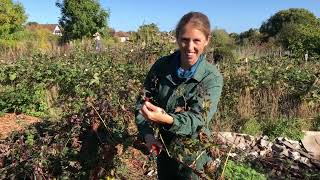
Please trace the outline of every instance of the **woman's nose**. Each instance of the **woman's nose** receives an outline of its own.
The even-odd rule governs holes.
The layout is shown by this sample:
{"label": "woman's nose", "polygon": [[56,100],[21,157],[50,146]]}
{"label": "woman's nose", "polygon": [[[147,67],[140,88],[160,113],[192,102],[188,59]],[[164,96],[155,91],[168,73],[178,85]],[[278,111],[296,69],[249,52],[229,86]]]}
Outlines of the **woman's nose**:
{"label": "woman's nose", "polygon": [[188,50],[193,50],[194,46],[194,45],[192,41],[190,41],[187,45]]}

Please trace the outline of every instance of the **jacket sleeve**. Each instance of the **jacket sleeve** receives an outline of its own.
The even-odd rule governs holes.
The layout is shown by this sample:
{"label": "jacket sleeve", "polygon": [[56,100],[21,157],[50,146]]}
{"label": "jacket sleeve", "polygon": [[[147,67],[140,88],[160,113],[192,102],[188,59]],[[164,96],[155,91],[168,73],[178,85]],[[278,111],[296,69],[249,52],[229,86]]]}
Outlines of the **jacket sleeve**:
{"label": "jacket sleeve", "polygon": [[169,113],[173,118],[173,123],[169,129],[165,128],[167,130],[173,133],[178,135],[185,136],[191,135],[195,133],[202,127],[206,125],[209,125],[212,118],[217,109],[218,102],[222,91],[223,83],[223,79],[221,75],[219,76],[210,76],[204,79],[198,86],[196,95],[188,101],[189,110],[182,113]]}
{"label": "jacket sleeve", "polygon": [[[153,130],[151,126],[150,125],[149,121],[146,120],[139,111],[140,110],[142,106],[144,101],[141,96],[139,97],[138,97],[135,108],[135,121],[139,132],[139,136],[143,138],[144,138],[146,134],[153,134]],[[157,80],[157,70],[159,69],[158,65],[159,66],[161,59],[159,59],[151,68],[147,74],[146,78],[144,82],[144,90],[146,94],[145,95],[150,98],[151,97],[155,97],[156,92]]]}

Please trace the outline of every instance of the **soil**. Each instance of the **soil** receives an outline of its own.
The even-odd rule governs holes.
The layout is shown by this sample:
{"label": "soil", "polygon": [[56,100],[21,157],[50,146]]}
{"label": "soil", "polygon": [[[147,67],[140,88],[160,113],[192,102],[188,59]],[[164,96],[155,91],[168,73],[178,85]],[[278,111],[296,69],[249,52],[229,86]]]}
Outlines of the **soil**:
{"label": "soil", "polygon": [[40,119],[38,118],[22,114],[16,115],[18,114],[10,113],[6,113],[2,116],[0,116],[0,139],[4,139],[10,135],[13,131],[23,131],[25,127],[26,127],[34,123],[36,123],[40,121]]}

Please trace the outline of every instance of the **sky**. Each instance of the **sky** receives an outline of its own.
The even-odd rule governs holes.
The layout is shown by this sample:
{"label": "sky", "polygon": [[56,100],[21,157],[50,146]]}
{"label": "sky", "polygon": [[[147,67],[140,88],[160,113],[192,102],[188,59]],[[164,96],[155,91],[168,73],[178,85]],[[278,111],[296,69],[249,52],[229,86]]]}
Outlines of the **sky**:
{"label": "sky", "polygon": [[[223,29],[230,33],[233,32],[239,33],[247,30],[251,28],[259,28],[263,22],[278,11],[291,8],[304,8],[310,11],[320,18],[320,0],[219,0],[221,1],[213,0],[100,0],[101,7],[110,12],[110,16],[108,20],[108,25],[118,31],[137,31],[138,27],[144,24],[154,23],[159,27],[161,31],[169,31],[175,29],[176,24],[183,15],[191,11],[198,11],[202,12],[208,16],[211,23],[212,29],[218,28]],[[13,0],[22,3],[28,16],[28,21],[34,21],[42,24],[46,23],[57,24],[60,16],[61,16],[59,8],[55,6],[56,0]]]}

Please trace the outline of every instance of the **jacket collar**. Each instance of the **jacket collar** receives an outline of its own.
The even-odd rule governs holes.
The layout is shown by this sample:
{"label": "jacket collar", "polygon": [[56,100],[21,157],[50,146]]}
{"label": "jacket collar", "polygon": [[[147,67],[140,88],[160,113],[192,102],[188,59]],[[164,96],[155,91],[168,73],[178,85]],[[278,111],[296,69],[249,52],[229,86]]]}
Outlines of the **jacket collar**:
{"label": "jacket collar", "polygon": [[206,62],[207,62],[205,58],[200,62],[200,63],[196,70],[196,71],[192,78],[199,82],[206,76]]}
{"label": "jacket collar", "polygon": [[[175,61],[179,56],[179,52],[174,52],[169,58],[168,69],[169,73],[165,76],[172,84],[177,85],[173,80],[172,74],[175,73],[176,73],[176,68]],[[199,82],[205,77],[206,73],[206,61],[205,56],[204,58],[200,63],[197,68],[194,75],[190,78],[196,80],[198,82]]]}

